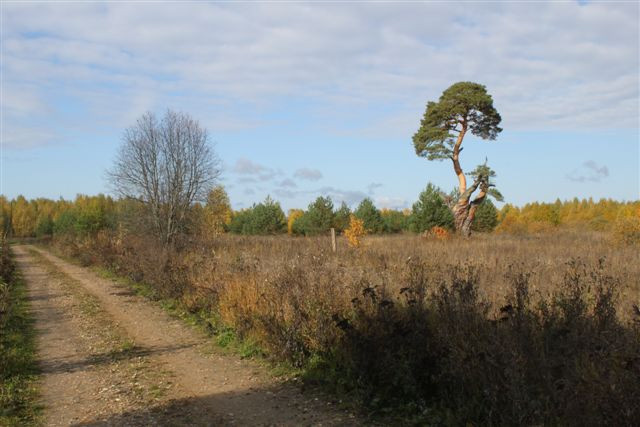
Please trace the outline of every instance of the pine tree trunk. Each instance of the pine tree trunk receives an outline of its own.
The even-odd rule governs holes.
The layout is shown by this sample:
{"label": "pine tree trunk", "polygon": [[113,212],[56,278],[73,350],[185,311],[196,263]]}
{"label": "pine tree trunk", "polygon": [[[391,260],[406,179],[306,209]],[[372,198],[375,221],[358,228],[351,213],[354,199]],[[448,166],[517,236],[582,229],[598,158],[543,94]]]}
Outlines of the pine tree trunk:
{"label": "pine tree trunk", "polygon": [[[475,200],[470,203],[471,196],[478,187],[480,183],[476,181],[460,195],[457,204],[453,207],[454,223],[456,232],[466,237],[470,235],[470,222],[468,220],[472,208],[475,214]],[[467,220],[469,224],[465,226]]]}
{"label": "pine tree trunk", "polygon": [[464,234],[462,233],[464,225],[469,213],[469,208],[468,199],[464,200],[461,198],[456,204],[453,209],[454,221],[455,229],[457,233]]}
{"label": "pine tree trunk", "polygon": [[472,203],[467,211],[467,214],[462,225],[461,230],[461,235],[465,237],[470,237],[471,233],[471,225],[472,225],[476,210],[478,205],[474,203]]}
{"label": "pine tree trunk", "polygon": [[480,192],[474,200],[470,202],[466,199],[466,214],[463,219],[461,214],[461,227],[458,229],[461,235],[468,238],[471,234],[471,226],[475,217],[475,214],[478,207],[484,200],[486,196],[487,187],[483,184],[481,184]]}

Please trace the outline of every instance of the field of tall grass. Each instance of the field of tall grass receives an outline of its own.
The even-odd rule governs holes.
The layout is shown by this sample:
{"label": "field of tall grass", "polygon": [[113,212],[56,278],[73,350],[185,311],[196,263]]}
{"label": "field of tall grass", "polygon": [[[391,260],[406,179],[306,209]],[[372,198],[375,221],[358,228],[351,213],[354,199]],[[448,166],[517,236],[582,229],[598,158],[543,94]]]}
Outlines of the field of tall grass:
{"label": "field of tall grass", "polygon": [[86,264],[98,264],[132,280],[150,283],[159,298],[177,298],[188,310],[205,318],[215,332],[232,330],[236,336],[256,343],[270,357],[304,370],[307,380],[354,397],[368,413],[397,416],[404,422],[447,424],[508,424],[633,425],[640,416],[640,257],[637,246],[615,245],[603,233],[562,231],[557,233],[519,236],[501,235],[477,235],[470,239],[430,240],[415,235],[373,236],[366,238],[360,248],[351,248],[341,239],[334,254],[328,238],[258,237],[223,235],[211,240],[186,240],[164,249],[148,238],[104,233],[86,241],[58,238],[55,245]]}

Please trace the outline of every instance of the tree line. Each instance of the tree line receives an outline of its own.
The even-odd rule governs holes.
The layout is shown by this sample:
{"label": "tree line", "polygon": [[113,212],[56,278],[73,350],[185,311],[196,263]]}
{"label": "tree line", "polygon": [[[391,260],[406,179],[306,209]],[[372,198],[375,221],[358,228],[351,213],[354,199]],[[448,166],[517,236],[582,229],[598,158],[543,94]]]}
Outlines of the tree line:
{"label": "tree line", "polygon": [[[363,221],[367,234],[384,234],[408,232],[422,233],[436,226],[454,231],[454,217],[446,201],[448,197],[436,186],[429,183],[409,210],[378,209],[371,199],[365,198],[353,210],[343,202],[336,207],[330,197],[319,196],[304,209],[290,209],[286,215],[279,202],[270,197],[246,209],[232,210],[228,195],[222,186],[217,186],[208,193],[206,201],[193,203],[185,212],[185,223],[180,232],[186,235],[214,236],[223,233],[250,235],[285,234],[307,236],[323,234],[333,228],[342,233],[348,226],[351,214]],[[29,200],[22,196],[10,200],[0,195],[0,229],[4,235],[12,237],[38,237],[58,235],[90,236],[104,230],[128,229],[152,233],[151,226],[144,224],[140,201],[124,198],[117,199],[102,194],[95,196],[79,195],[73,200],[40,198]],[[557,200],[552,203],[530,203],[520,207],[508,204],[499,209],[488,199],[484,200],[475,213],[472,229],[479,232],[527,233],[548,232],[569,227],[602,231],[612,230],[620,222],[640,215],[640,202],[623,202],[606,199],[575,199],[566,201]]]}

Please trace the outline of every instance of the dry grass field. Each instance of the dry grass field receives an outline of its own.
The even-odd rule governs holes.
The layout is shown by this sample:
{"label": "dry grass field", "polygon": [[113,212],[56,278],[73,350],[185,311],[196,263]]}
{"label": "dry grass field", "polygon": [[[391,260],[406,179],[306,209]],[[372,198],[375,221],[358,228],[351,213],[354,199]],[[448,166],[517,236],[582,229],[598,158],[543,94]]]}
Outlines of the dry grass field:
{"label": "dry grass field", "polygon": [[467,421],[484,424],[554,424],[587,425],[602,424],[631,425],[640,415],[640,257],[637,247],[614,244],[607,233],[568,231],[520,236],[478,234],[469,239],[434,240],[412,235],[366,237],[360,248],[351,248],[339,238],[337,254],[332,252],[329,238],[251,237],[224,235],[208,241],[188,240],[164,250],[143,237],[100,234],[97,238],[81,242],[58,240],[58,246],[87,264],[99,264],[134,280],[152,284],[156,298],[171,298],[205,321],[215,334],[251,342],[273,360],[284,361],[302,370],[309,382],[321,383],[339,393],[349,393],[372,414],[394,414],[406,422],[456,424]]}

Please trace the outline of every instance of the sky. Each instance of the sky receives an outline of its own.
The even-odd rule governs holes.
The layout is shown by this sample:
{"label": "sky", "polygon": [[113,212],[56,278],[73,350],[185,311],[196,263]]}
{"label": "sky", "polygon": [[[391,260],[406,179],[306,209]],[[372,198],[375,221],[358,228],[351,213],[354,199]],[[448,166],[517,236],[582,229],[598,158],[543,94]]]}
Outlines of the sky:
{"label": "sky", "polygon": [[105,174],[113,163],[125,130],[147,111],[161,116],[167,109],[188,113],[206,129],[222,165],[221,180],[235,209],[246,208],[270,195],[286,208],[304,208],[320,194],[354,207],[367,196],[381,208],[409,208],[429,181],[449,192],[458,183],[450,162],[429,161],[416,155],[412,142],[428,101],[436,101],[445,89],[457,81],[472,81],[485,85],[501,115],[503,131],[494,142],[466,136],[460,163],[467,172],[486,160],[497,173],[496,183],[508,203],[519,205],[535,201],[578,198],[640,200],[639,82],[640,66],[639,2],[380,2],[282,2],[13,2],[1,1],[1,127],[0,192],[8,197],[74,198],[76,194],[110,193]]}

